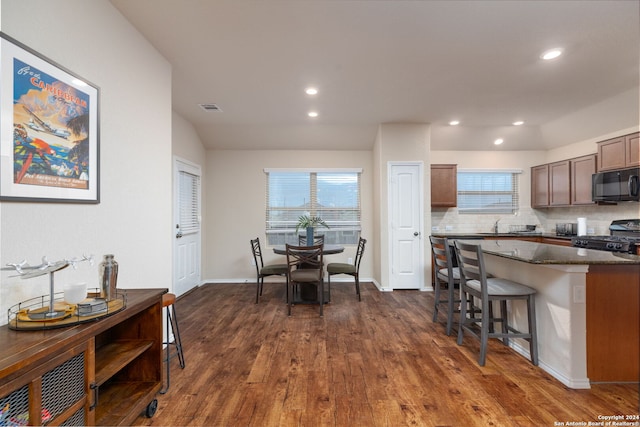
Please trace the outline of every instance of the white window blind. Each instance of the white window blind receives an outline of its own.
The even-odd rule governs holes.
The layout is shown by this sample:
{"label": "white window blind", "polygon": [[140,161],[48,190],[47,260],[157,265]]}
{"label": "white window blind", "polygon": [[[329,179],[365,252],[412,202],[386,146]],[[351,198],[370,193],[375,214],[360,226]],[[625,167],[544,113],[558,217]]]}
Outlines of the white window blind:
{"label": "white window blind", "polygon": [[200,182],[200,177],[181,170],[179,173],[179,205],[179,221],[180,229],[183,234],[198,232],[200,228],[199,213],[199,198],[198,198]]}
{"label": "white window blind", "polygon": [[463,214],[484,213],[515,213],[518,209],[519,204],[518,183],[518,171],[477,171],[458,171],[457,178],[457,205],[459,213]]}
{"label": "white window blind", "polygon": [[[266,232],[269,244],[297,243],[296,225],[300,216],[307,215],[322,218],[330,228],[319,227],[315,234],[325,234],[325,243],[342,244],[356,244],[361,230],[360,213],[360,171],[284,171],[266,170]],[[298,234],[304,234],[305,230],[298,230]]]}

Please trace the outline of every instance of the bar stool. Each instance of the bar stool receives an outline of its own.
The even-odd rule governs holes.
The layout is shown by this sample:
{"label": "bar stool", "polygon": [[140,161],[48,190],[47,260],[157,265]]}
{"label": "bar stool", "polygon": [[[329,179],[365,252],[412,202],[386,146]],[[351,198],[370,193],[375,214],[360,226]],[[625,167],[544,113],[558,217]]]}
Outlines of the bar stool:
{"label": "bar stool", "polygon": [[[509,345],[509,338],[522,338],[529,342],[530,358],[533,365],[538,365],[537,334],[536,330],[535,299],[536,290],[520,283],[502,278],[494,277],[488,277],[485,268],[483,252],[480,245],[467,244],[456,240],[455,246],[461,277],[460,290],[461,300],[466,301],[473,297],[481,300],[481,318],[467,317],[466,304],[461,305],[457,344],[462,345],[465,331],[480,340],[479,366],[485,365],[488,342],[488,338],[502,338],[504,345]],[[507,313],[507,301],[525,300],[527,308],[527,314],[528,332],[522,332],[509,325]],[[498,301],[500,305],[500,318],[494,318],[490,308],[493,301]],[[494,322],[501,322],[501,332],[495,332],[490,329]],[[481,324],[479,333],[474,330],[473,325]]]}
{"label": "bar stool", "polygon": [[[176,298],[175,294],[167,293],[162,296],[162,305],[166,310],[166,338],[162,345],[167,345],[166,354],[164,361],[166,364],[166,387],[159,391],[160,394],[164,394],[168,391],[170,384],[170,360],[177,355],[179,359],[180,367],[184,369],[185,363],[183,351],[177,319],[174,305]],[[174,342],[169,342],[169,327],[170,325],[174,335]],[[171,348],[172,344],[176,348],[176,352],[172,355]]]}

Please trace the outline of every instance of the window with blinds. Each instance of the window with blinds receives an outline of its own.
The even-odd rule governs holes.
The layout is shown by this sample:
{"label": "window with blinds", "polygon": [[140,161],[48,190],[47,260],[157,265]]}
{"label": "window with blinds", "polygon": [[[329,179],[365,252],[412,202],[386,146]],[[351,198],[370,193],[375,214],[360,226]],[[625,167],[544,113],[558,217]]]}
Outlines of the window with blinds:
{"label": "window with blinds", "polygon": [[200,230],[199,211],[199,195],[200,177],[184,171],[179,171],[179,223],[180,229],[183,234],[198,232]]}
{"label": "window with blinds", "polygon": [[458,171],[457,178],[457,206],[459,213],[464,214],[491,213],[513,213],[517,212],[519,204],[518,187],[518,171]]}
{"label": "window with blinds", "polygon": [[326,244],[357,244],[361,228],[360,193],[360,171],[342,171],[338,170],[324,171],[290,171],[266,170],[266,232],[268,244],[275,245],[288,243],[298,244],[298,234],[304,234],[307,230],[295,230],[299,217],[305,215],[321,217],[330,228],[318,227],[315,234],[324,234]]}

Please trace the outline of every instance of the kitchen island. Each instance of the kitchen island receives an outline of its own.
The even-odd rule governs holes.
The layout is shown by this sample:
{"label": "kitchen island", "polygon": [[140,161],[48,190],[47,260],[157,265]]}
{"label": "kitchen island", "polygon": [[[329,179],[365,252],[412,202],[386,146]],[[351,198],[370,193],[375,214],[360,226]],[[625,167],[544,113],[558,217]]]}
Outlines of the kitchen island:
{"label": "kitchen island", "polygon": [[[468,243],[479,244],[482,248],[488,273],[523,283],[537,290],[535,302],[538,333],[538,346],[540,367],[571,388],[590,388],[590,382],[639,382],[640,338],[639,322],[640,256],[635,255],[552,245],[512,239],[471,239]],[[516,301],[508,307],[510,320],[516,328],[522,327],[526,329],[526,309]],[[528,345],[524,340],[512,339],[509,346],[529,358]]]}

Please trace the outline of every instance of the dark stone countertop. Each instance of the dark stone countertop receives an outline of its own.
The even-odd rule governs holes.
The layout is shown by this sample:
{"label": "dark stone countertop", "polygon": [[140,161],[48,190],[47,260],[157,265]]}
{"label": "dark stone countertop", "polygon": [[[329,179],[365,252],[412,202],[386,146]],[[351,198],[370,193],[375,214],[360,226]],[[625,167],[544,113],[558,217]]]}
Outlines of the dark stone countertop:
{"label": "dark stone countertop", "polygon": [[430,234],[437,237],[445,237],[449,239],[491,239],[510,238],[515,239],[520,238],[533,237],[550,238],[570,241],[573,236],[556,235],[555,233],[531,232],[498,233],[479,233],[443,232],[437,231]]}
{"label": "dark stone countertop", "polygon": [[474,239],[466,242],[480,245],[484,253],[519,261],[535,264],[556,265],[568,264],[583,265],[607,264],[612,265],[640,265],[640,256],[626,253],[618,253],[548,244],[512,239],[503,240],[497,239],[478,240]]}

